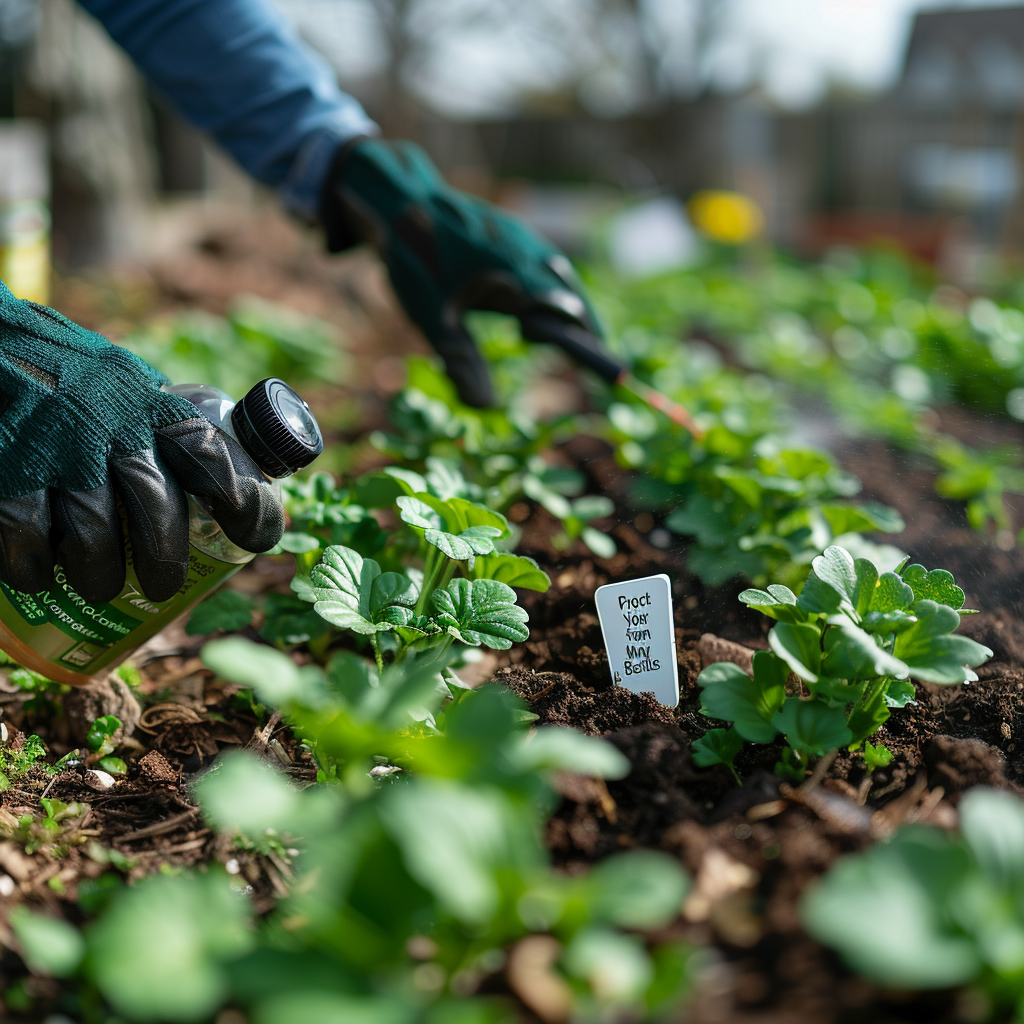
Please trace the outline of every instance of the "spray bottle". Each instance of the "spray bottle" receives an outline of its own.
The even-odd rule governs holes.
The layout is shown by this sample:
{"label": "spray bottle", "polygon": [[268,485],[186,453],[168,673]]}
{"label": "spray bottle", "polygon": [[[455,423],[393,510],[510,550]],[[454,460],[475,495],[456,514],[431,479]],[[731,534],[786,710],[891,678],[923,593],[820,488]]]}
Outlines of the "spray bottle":
{"label": "spray bottle", "polygon": [[[114,668],[146,641],[220,585],[255,556],[230,542],[199,500],[189,496],[190,542],[188,573],[181,590],[169,600],[154,603],[143,594],[129,557],[125,587],[111,602],[89,604],[69,586],[60,565],[55,568],[53,588],[34,595],[20,593],[0,584],[0,648],[19,664],[61,684],[84,685]],[[324,448],[320,429],[307,404],[283,381],[273,377],[256,384],[237,405],[226,393],[206,384],[169,385],[166,390],[190,400],[204,416],[236,439],[266,476],[276,481],[311,463]]]}

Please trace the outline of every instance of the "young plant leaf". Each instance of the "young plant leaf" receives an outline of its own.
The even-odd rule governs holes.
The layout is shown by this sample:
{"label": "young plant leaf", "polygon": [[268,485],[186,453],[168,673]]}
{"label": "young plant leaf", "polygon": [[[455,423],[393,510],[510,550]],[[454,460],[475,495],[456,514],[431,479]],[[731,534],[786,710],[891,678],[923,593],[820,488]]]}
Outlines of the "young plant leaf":
{"label": "young plant leaf", "polygon": [[426,493],[396,498],[404,522],[423,532],[424,541],[440,550],[447,557],[457,561],[468,561],[479,555],[486,555],[494,551],[494,541],[508,534],[507,522],[500,514],[460,498],[442,501]]}
{"label": "young plant leaf", "polygon": [[692,743],[692,758],[694,763],[700,767],[708,767],[718,764],[724,764],[732,769],[734,760],[742,748],[744,739],[735,728],[725,729],[718,728],[709,730]]}
{"label": "young plant leaf", "polygon": [[990,649],[964,636],[950,635],[959,624],[960,616],[950,607],[927,599],[916,602],[913,609],[918,621],[907,630],[897,636],[893,653],[909,666],[911,677],[936,683],[960,683],[979,678],[972,670],[993,655]]}
{"label": "young plant leaf", "polygon": [[909,672],[906,664],[883,649],[872,635],[852,623],[843,616],[837,616],[825,635],[825,643],[828,650],[821,664],[821,672],[828,676],[850,680],[889,675],[898,678],[906,678]]}
{"label": "young plant leaf", "polygon": [[588,526],[581,531],[581,538],[590,550],[599,557],[607,559],[613,557],[618,550],[613,538],[606,534],[599,531],[595,528]]}
{"label": "young plant leaf", "polygon": [[368,612],[369,591],[373,581],[381,572],[378,563],[371,559],[365,559],[355,550],[342,546],[331,546],[325,550],[322,560],[313,570],[310,577],[315,600],[320,601],[326,600],[341,601],[356,610],[360,610],[360,598],[365,594],[366,608]]}
{"label": "young plant leaf", "polygon": [[885,636],[904,631],[916,622],[916,617],[905,611],[891,611],[887,612],[871,611],[861,620],[861,627],[868,632],[880,636]]}
{"label": "young plant leaf", "polygon": [[904,582],[912,588],[915,600],[929,600],[946,605],[955,610],[962,608],[965,598],[963,590],[955,584],[953,575],[946,570],[938,569],[927,571],[921,564],[912,564],[905,567],[900,574]]}
{"label": "young plant leaf", "polygon": [[115,748],[114,737],[118,730],[122,729],[123,725],[122,721],[115,715],[105,715],[94,720],[88,730],[86,738],[86,745],[90,752],[105,755],[110,754]]}
{"label": "young plant leaf", "polygon": [[[855,609],[859,597],[858,576],[853,557],[844,549],[835,545],[827,547],[822,554],[813,559],[812,566],[813,573],[823,582],[827,584],[840,595],[841,601],[850,607]],[[877,570],[873,574],[877,576]]]}
{"label": "young plant leaf", "polygon": [[413,618],[412,608],[418,595],[418,589],[412,580],[401,574],[391,572],[382,574],[378,563],[371,559],[365,559],[352,549],[333,545],[325,551],[323,561],[311,573],[315,613],[335,626],[364,635],[387,631],[398,625],[407,625]]}
{"label": "young plant leaf", "polygon": [[[488,527],[498,531],[497,536],[503,538],[509,536],[510,532],[507,521],[502,514],[479,503],[473,502],[463,498],[455,497],[444,503],[446,509],[450,510],[458,516],[459,523],[466,523],[461,528],[465,530],[477,527]],[[453,528],[447,514],[446,519],[449,523],[449,528]]]}
{"label": "young plant leaf", "polygon": [[541,726],[528,733],[516,751],[516,762],[531,770],[562,770],[605,779],[622,779],[632,770],[631,763],[616,747],[604,740],[586,735],[570,728],[555,726]]}
{"label": "young plant leaf", "polygon": [[494,552],[494,541],[501,536],[501,530],[491,526],[474,526],[466,529],[458,535],[439,530],[426,530],[423,535],[427,543],[437,548],[447,557],[457,561],[471,560],[477,555],[485,555]]}
{"label": "young plant leaf", "polygon": [[1024,880],[1024,806],[1020,799],[1008,793],[976,786],[965,795],[959,807],[960,823],[964,839],[986,874],[1005,889],[1018,891]]}
{"label": "young plant leaf", "polygon": [[869,742],[865,742],[863,755],[866,767],[869,773],[878,768],[889,766],[893,759],[893,755],[891,751],[882,744],[874,745]]}
{"label": "young plant leaf", "polygon": [[912,682],[908,679],[897,680],[893,679],[885,686],[885,700],[889,707],[902,708],[908,703],[915,703],[916,691]]}
{"label": "young plant leaf", "polygon": [[701,712],[709,717],[732,722],[740,737],[753,742],[770,743],[778,732],[771,722],[785,700],[785,683],[788,673],[787,664],[771,653],[759,651],[754,654],[753,678],[749,677],[737,666],[728,662],[715,663],[703,670],[698,678],[698,684],[702,690]]}
{"label": "young plant leaf", "polygon": [[[398,624],[405,624],[411,620],[412,609],[419,595],[419,589],[409,577],[395,572],[389,572],[378,575],[372,582],[369,600],[369,612],[373,621],[388,621]],[[409,612],[409,615],[399,613]]]}
{"label": "young plant leaf", "polygon": [[469,571],[472,578],[490,578],[516,588],[533,590],[543,593],[549,589],[551,580],[532,558],[501,552],[494,552],[490,554],[477,557]]}
{"label": "young plant leaf", "polygon": [[31,912],[23,905],[16,905],[10,911],[10,925],[20,943],[22,956],[31,970],[39,974],[62,978],[72,975],[85,954],[85,945],[80,931],[64,920]]}
{"label": "young plant leaf", "polygon": [[739,596],[740,601],[765,615],[782,622],[795,623],[805,621],[806,616],[797,606],[797,596],[788,588],[781,585],[770,585],[767,590],[749,589],[743,591]]}
{"label": "young plant leaf", "polygon": [[277,547],[272,553],[289,553],[298,555],[313,552],[319,549],[321,544],[318,538],[306,533],[288,531],[284,533]]}
{"label": "young plant leaf", "polygon": [[572,507],[568,499],[561,494],[547,487],[540,478],[533,474],[527,474],[522,480],[522,489],[525,494],[536,502],[558,520],[564,521],[572,517]]}
{"label": "young plant leaf", "polygon": [[446,588],[434,592],[432,599],[437,612],[436,620],[440,626],[457,639],[471,646],[484,645],[493,649],[506,650],[514,643],[528,639],[529,631],[525,623],[529,620],[526,611],[517,605],[515,592],[505,584],[494,580],[455,578]]}
{"label": "young plant leaf", "polygon": [[915,599],[913,590],[896,573],[887,572],[880,575],[870,606],[870,612],[885,613],[907,611],[913,604]]}
{"label": "young plant leaf", "polygon": [[[189,635],[208,635],[218,631],[237,632],[244,630],[251,622],[254,606],[252,599],[245,595],[233,590],[219,589],[195,607],[184,630]],[[315,544],[314,549],[320,545]]]}
{"label": "young plant leaf", "polygon": [[820,614],[830,615],[840,610],[843,599],[842,594],[830,584],[822,580],[812,571],[805,584],[797,601],[797,605],[804,617]]}
{"label": "young plant leaf", "polygon": [[[769,632],[769,643],[773,651],[789,665],[790,669],[807,682],[812,683],[817,681],[821,666],[820,632],[817,627],[807,624],[780,623]],[[830,593],[837,593],[829,587]]]}
{"label": "young plant leaf", "polygon": [[903,989],[929,988],[944,989],[973,980],[981,970],[982,962],[976,942],[958,925],[948,903],[962,895],[971,870],[969,855],[944,833],[913,826],[898,833],[891,842],[876,845],[863,854],[840,858],[821,882],[809,889],[800,906],[804,925],[818,940],[839,950],[851,968],[879,983]]}
{"label": "young plant leaf", "polygon": [[852,596],[852,605],[857,615],[861,620],[868,613],[877,587],[879,575],[877,568],[869,559],[857,558],[854,562],[856,581]]}
{"label": "young plant leaf", "polygon": [[668,925],[675,919],[680,906],[690,887],[689,879],[680,869],[679,863],[662,852],[651,850],[633,850],[603,860],[586,873],[586,885],[590,893],[591,913],[594,919],[632,929],[652,929]]}
{"label": "young plant leaf", "polygon": [[829,707],[819,701],[791,697],[786,699],[782,709],[773,717],[773,725],[784,734],[789,745],[800,752],[812,756],[821,756],[829,751],[850,744],[853,735],[847,725],[845,710],[841,707]]}
{"label": "young plant leaf", "polygon": [[458,462],[436,456],[428,456],[425,461],[427,469],[424,485],[416,489],[420,491],[428,490],[439,498],[446,501],[453,498],[467,498],[470,487],[461,470]]}
{"label": "young plant leaf", "polygon": [[614,502],[608,497],[601,495],[585,495],[572,501],[572,514],[577,518],[585,522],[595,519],[606,517],[612,515],[615,509]]}
{"label": "young plant leaf", "polygon": [[400,516],[402,521],[415,528],[425,530],[437,530],[443,528],[445,521],[441,515],[424,500],[423,493],[413,496],[409,495],[397,497],[396,503],[400,510]]}

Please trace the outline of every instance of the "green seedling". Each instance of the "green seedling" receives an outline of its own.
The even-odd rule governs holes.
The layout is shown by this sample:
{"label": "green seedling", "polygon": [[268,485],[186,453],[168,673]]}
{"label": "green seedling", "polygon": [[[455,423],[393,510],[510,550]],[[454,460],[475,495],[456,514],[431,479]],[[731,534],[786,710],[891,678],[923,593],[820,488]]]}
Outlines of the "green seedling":
{"label": "green seedling", "polygon": [[[508,532],[499,514],[457,498],[445,503],[423,493],[417,497],[398,497],[402,518],[421,538],[426,549],[425,570],[414,575],[382,571],[378,563],[348,548],[330,547],[310,578],[310,586],[300,591],[300,596],[315,602],[314,611],[333,625],[369,637],[379,668],[385,663],[381,634],[393,635],[395,660],[402,660],[410,650],[432,648],[444,651],[456,640],[468,645],[505,649],[528,636],[526,612],[516,605],[516,593],[503,582],[478,575],[489,566],[477,567],[477,557],[495,555],[494,542]],[[474,578],[452,578],[460,569]],[[508,563],[497,562],[497,568],[507,568]],[[532,574],[535,565],[523,567]]]}
{"label": "green seedling", "polygon": [[102,759],[113,753],[118,744],[123,724],[117,716],[107,715],[95,719],[88,730],[86,737],[86,746],[89,751],[97,760]]}
{"label": "green seedling", "polygon": [[1005,492],[1024,493],[1024,470],[1020,465],[1020,454],[1016,448],[990,449],[982,451],[967,448],[951,437],[938,435],[931,446],[931,452],[942,471],[936,481],[936,491],[944,497],[965,502],[968,522],[976,531],[985,532],[991,528],[998,531],[1009,531],[1013,524],[1005,500]]}
{"label": "green seedling", "polygon": [[[545,456],[560,438],[573,434],[572,417],[562,416],[540,424],[517,408],[516,394],[526,394],[532,373],[519,373],[514,392],[503,409],[477,410],[461,404],[449,380],[427,360],[411,360],[409,385],[392,404],[392,420],[399,434],[374,434],[374,443],[407,470],[422,470],[429,484],[441,463],[455,468],[460,480],[458,488],[417,487],[445,498],[457,496],[481,502],[503,514],[524,497],[535,501],[562,523],[563,530],[555,539],[556,546],[567,547],[578,538],[602,558],[615,553],[614,541],[605,534],[587,525],[591,519],[606,517],[612,511],[604,497],[583,494],[586,478],[576,469],[552,464]],[[513,373],[504,373],[500,360],[509,358],[509,350],[498,349],[492,367],[499,378],[515,379]],[[514,350],[511,358],[518,362],[523,356]]]}
{"label": "green seedling", "polygon": [[[296,664],[282,652],[235,637],[209,642],[202,655],[206,664],[232,683],[257,688],[259,702],[279,707],[325,769],[326,783],[299,789],[265,763],[241,752],[229,755],[199,783],[197,794],[209,822],[239,849],[274,849],[265,837],[301,835],[299,855],[287,854],[296,877],[289,896],[270,914],[257,920],[220,872],[150,878],[115,892],[75,957],[41,959],[40,971],[81,972],[124,1019],[203,1020],[232,1005],[254,1021],[352,1019],[398,1022],[505,1019],[484,986],[505,960],[501,951],[532,935],[553,951],[569,1011],[576,1019],[645,1019],[675,1010],[686,987],[688,949],[635,934],[663,928],[677,916],[689,883],[675,860],[655,851],[633,851],[607,859],[579,878],[552,870],[539,837],[553,798],[551,774],[566,770],[615,779],[629,771],[628,761],[608,743],[561,728],[529,729],[523,704],[495,685],[469,690],[443,684],[444,658],[415,652],[381,671],[350,652],[337,653],[326,668]],[[172,959],[144,938],[154,918],[177,953]],[[401,768],[401,782],[379,781],[369,773],[379,764]]]}
{"label": "green seedling", "polygon": [[[330,473],[316,473],[307,478],[291,478],[283,482],[283,498],[290,521],[290,530],[285,533],[277,551],[296,555],[297,571],[306,575],[318,561],[323,550],[332,545],[349,546],[371,557],[385,546],[386,536],[367,506],[360,502],[354,489],[338,487]],[[390,503],[396,492],[390,492],[383,503]]]}
{"label": "green seedling", "polygon": [[33,735],[18,737],[0,721],[0,792],[6,791],[12,783],[23,776],[46,756],[46,748],[39,736]]}
{"label": "green seedling", "polygon": [[220,589],[205,599],[192,611],[185,629],[187,634],[204,636],[219,632],[240,632],[250,625],[255,605],[252,599],[246,595],[233,590]]}
{"label": "green seedling", "polygon": [[940,471],[936,488],[941,495],[966,502],[970,524],[984,533],[994,529],[1002,547],[1012,543],[1004,494],[1020,492],[1022,467],[1018,451],[972,450],[934,429],[927,408],[958,401],[982,413],[1024,418],[1024,325],[1019,288],[1008,306],[979,295],[965,307],[940,300],[935,276],[891,253],[869,252],[803,266],[772,256],[755,268],[717,260],[640,286],[613,285],[620,323],[645,327],[629,331],[635,359],[651,352],[659,333],[676,339],[695,329],[728,347],[733,358],[756,375],[765,374],[818,403],[824,398],[832,414],[852,433],[881,437],[918,455],[931,455]]}
{"label": "green seedling", "polygon": [[[855,559],[841,547],[831,546],[813,561],[811,571],[799,597],[785,586],[773,585],[764,590],[745,590],[740,601],[777,621],[768,636],[771,652],[755,652],[751,676],[730,662],[708,666],[699,677],[704,715],[732,723],[730,731],[694,746],[697,764],[731,763],[739,749],[736,739],[771,744],[780,736],[786,742],[776,771],[801,778],[812,760],[838,748],[861,749],[892,714],[915,696],[911,678],[950,685],[978,679],[974,669],[993,654],[987,647],[955,633],[965,596],[949,572],[909,564],[881,574],[868,559]],[[869,745],[863,748],[868,770],[886,765],[892,756],[886,749]],[[798,691],[787,685],[791,672],[799,681]]]}
{"label": "green seedling", "polygon": [[[341,379],[342,359],[335,328],[331,325],[253,296],[245,296],[235,300],[226,318],[195,310],[155,322],[125,338],[124,344],[174,380],[207,382],[236,397],[243,395],[257,379],[277,377],[294,382]],[[239,351],[244,351],[245,359],[238,359]]]}
{"label": "green seedling", "polygon": [[947,989],[967,985],[976,990],[972,1004],[983,1008],[977,1020],[1017,1020],[1024,1009],[1024,865],[1024,804],[1012,794],[976,787],[964,795],[959,805],[960,834],[914,824],[901,829],[891,840],[862,853],[839,859],[820,882],[808,889],[800,909],[805,927],[815,938],[838,951],[853,970],[880,985],[900,990]]}

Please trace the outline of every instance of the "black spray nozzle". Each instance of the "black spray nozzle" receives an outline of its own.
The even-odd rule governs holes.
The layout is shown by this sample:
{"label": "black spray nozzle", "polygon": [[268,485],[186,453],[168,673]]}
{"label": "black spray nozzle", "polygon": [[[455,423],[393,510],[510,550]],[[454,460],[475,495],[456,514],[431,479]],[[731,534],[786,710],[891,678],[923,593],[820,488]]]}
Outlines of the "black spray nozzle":
{"label": "black spray nozzle", "polygon": [[650,407],[663,413],[698,439],[704,434],[685,408],[662,393],[636,378],[628,367],[604,350],[599,339],[589,330],[557,313],[541,309],[536,309],[520,315],[521,333],[527,341],[556,345],[578,364],[591,370],[608,383],[624,387]]}
{"label": "black spray nozzle", "polygon": [[235,407],[231,415],[232,423],[239,441],[266,475],[277,478],[288,476],[312,462],[323,451],[323,438],[316,420],[305,401],[285,382],[277,378],[268,378],[255,385]]}
{"label": "black spray nozzle", "polygon": [[562,349],[577,363],[591,370],[609,383],[616,383],[628,369],[604,350],[596,336],[580,325],[556,313],[540,310],[535,310],[522,315],[520,321],[523,337],[532,342],[551,344]]}

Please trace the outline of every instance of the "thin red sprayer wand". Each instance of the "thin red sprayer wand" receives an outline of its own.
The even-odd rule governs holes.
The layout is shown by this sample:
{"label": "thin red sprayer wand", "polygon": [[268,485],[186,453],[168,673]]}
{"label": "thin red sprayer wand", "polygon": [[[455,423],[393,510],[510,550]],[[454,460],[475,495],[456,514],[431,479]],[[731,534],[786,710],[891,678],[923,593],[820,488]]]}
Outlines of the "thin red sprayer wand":
{"label": "thin red sprayer wand", "polygon": [[628,370],[624,368],[614,383],[634,394],[650,407],[665,414],[674,422],[687,430],[699,441],[704,437],[704,431],[699,428],[688,410],[683,406],[639,379]]}
{"label": "thin red sprayer wand", "polygon": [[603,349],[597,337],[586,329],[555,314],[535,312],[521,317],[522,334],[530,341],[555,345],[567,353],[576,363],[591,370],[607,382],[628,390],[651,408],[664,414],[699,440],[703,438],[705,432],[700,429],[687,409],[636,377],[631,370]]}

